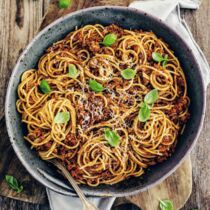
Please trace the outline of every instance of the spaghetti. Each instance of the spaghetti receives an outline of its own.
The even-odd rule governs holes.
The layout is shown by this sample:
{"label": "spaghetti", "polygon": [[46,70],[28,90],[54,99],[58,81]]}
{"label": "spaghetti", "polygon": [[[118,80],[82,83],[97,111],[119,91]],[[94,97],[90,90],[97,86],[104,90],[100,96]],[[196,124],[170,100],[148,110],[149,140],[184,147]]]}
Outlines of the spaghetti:
{"label": "spaghetti", "polygon": [[[101,184],[113,184],[121,181],[131,176],[140,176],[144,173],[144,169],[168,158],[172,153],[175,147],[177,139],[189,117],[188,109],[190,101],[187,95],[187,85],[183,71],[178,60],[165,42],[160,39],[153,33],[140,30],[127,30],[114,25],[104,26],[97,24],[95,25],[87,25],[70,33],[65,39],[61,40],[49,47],[38,63],[38,68],[25,71],[18,88],[17,110],[22,114],[22,122],[26,123],[28,132],[25,138],[38,152],[39,156],[44,160],[55,158],[59,159],[66,167],[77,182],[94,186]],[[155,88],[158,92],[158,98],[150,108],[151,113],[149,119],[142,123],[138,117],[142,102],[147,94]],[[111,146],[104,136],[104,131],[107,127],[119,136],[119,145]],[[69,121],[61,123],[55,123],[56,114],[69,112]],[[110,46],[103,45],[104,37],[108,34],[114,34],[118,39]],[[96,81],[104,87],[103,91],[92,91],[88,83],[90,79]],[[127,68],[135,70],[135,76],[131,79],[124,79],[120,73]],[[50,89],[48,93],[40,92],[40,84],[43,79],[49,84]],[[157,62],[153,59],[153,53],[157,53],[167,58],[165,63]],[[73,65],[79,75],[73,79],[69,76],[69,65]]]}

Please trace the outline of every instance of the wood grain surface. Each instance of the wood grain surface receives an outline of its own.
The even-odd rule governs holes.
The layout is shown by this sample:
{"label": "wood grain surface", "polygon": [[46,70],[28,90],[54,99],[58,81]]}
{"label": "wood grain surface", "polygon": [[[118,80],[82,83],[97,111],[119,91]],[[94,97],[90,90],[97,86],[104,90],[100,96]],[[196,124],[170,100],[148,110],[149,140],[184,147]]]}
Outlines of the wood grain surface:
{"label": "wood grain surface", "polygon": [[[15,175],[21,179],[22,174],[18,173],[23,170],[26,173],[17,159],[15,159],[15,155],[10,147],[6,131],[4,119],[3,115],[4,111],[4,102],[5,92],[9,76],[18,56],[22,50],[35,34],[48,5],[48,0],[0,0],[0,63],[1,61],[0,70],[0,149],[0,191],[5,190],[6,186],[3,182],[3,178],[8,169],[14,168]],[[208,107],[203,131],[198,143],[191,156],[193,161],[193,193],[183,209],[185,210],[197,207],[203,210],[210,210],[210,166],[209,162],[210,158],[210,147],[208,146],[210,142],[210,127],[208,123],[210,116],[210,107]],[[203,3],[199,11],[184,11],[183,15],[192,29],[193,34],[210,62],[210,20],[210,4],[209,0],[203,0]],[[32,209],[49,209],[48,205],[34,205],[1,197],[0,200],[0,209]],[[24,176],[24,181],[27,186],[34,186],[30,192],[33,198],[32,202],[37,200],[37,195],[42,196],[43,201],[45,200],[45,196],[40,192],[43,192],[43,188],[38,185],[29,175]],[[102,1],[90,0],[75,0],[74,5],[75,9],[84,7],[86,5],[100,5]],[[120,5],[127,5],[129,1],[120,0]],[[125,208],[121,207],[116,209],[136,209],[130,206],[126,206]],[[112,0],[107,0],[106,3],[111,4]],[[42,26],[48,24],[45,21]],[[208,96],[210,96],[210,91],[208,91]],[[10,196],[13,197],[12,193]]]}
{"label": "wood grain surface", "polygon": [[[34,36],[39,26],[45,12],[46,0],[33,1],[31,0],[18,0],[4,1],[0,0],[0,46],[0,115],[0,194],[6,194],[10,197],[25,197],[26,200],[35,202],[40,200],[40,196],[44,201],[45,195],[42,186],[38,185],[38,183],[31,178],[17,159],[10,145],[8,136],[6,131],[4,115],[4,102],[7,84],[9,78],[13,67],[19,55],[23,50],[28,43]],[[26,191],[21,195],[17,195],[7,188],[9,187],[3,182],[5,174],[12,174],[22,181],[26,187]],[[31,199],[27,199],[29,194]],[[39,186],[41,187],[34,187]]]}
{"label": "wood grain surface", "polygon": [[[151,190],[133,196],[120,199],[116,199],[115,207],[116,206],[123,203],[133,203],[140,207],[144,210],[148,209],[152,210],[156,210],[158,208],[159,200],[162,199],[169,198],[173,201],[175,209],[180,209],[184,204],[188,198],[191,192],[192,181],[191,166],[191,162],[189,157],[182,166],[171,176],[159,185]],[[21,180],[24,187],[24,192],[20,194],[15,193],[15,192],[8,188],[7,184],[3,181],[0,188],[0,194],[2,195],[20,200],[36,203],[45,203],[46,201],[45,191],[43,187],[37,184],[25,171],[23,167],[19,163],[14,154],[13,155],[14,159],[10,157],[11,162],[8,168],[6,168],[2,165],[5,174],[14,174],[20,180]],[[61,16],[62,16],[75,10],[78,10],[85,7],[89,7],[93,6],[91,3],[80,2],[80,6],[73,4],[70,8],[63,10],[59,9],[57,0],[50,2],[46,14],[43,19],[39,30],[52,22]],[[124,2],[124,4],[119,0],[105,1],[101,0],[94,3],[94,5],[106,5],[111,3],[111,1],[113,5],[122,5],[127,6],[129,2]],[[6,152],[3,157],[6,160],[3,162],[9,162],[7,154],[11,151],[3,150],[8,148],[8,138],[2,142],[1,149]],[[22,21],[19,17],[19,21],[23,25]],[[186,177],[189,179],[182,179],[182,177]],[[17,174],[17,168],[19,169]],[[150,201],[152,198],[153,202]]]}
{"label": "wood grain surface", "polygon": [[190,158],[187,158],[185,162],[169,177],[168,178],[158,185],[148,190],[143,192],[136,195],[131,196],[117,199],[115,204],[116,206],[120,204],[121,203],[125,203],[130,202],[141,208],[143,210],[158,210],[159,205],[159,201],[163,199],[169,199],[173,201],[174,209],[175,210],[182,208],[188,199],[192,191],[192,171],[191,162]]}

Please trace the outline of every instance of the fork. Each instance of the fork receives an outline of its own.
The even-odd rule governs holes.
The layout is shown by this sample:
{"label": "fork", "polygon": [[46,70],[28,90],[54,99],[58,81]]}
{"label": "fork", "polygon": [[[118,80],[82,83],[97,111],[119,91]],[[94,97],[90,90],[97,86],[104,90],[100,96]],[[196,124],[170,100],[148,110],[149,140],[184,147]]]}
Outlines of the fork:
{"label": "fork", "polygon": [[49,160],[47,161],[51,163],[55,166],[62,172],[63,176],[67,178],[67,179],[74,189],[79,197],[83,205],[83,210],[99,210],[95,205],[88,200],[76,182],[70,174],[68,170],[58,161],[54,159]]}

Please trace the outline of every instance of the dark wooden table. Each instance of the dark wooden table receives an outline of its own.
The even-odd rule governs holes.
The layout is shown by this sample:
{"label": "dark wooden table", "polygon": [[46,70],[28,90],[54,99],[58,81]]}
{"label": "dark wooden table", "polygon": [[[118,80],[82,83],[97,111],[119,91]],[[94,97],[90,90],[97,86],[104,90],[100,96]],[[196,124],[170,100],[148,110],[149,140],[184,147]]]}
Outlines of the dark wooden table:
{"label": "dark wooden table", "polygon": [[[3,133],[1,126],[4,122],[4,102],[7,83],[14,65],[18,56],[26,45],[33,37],[37,30],[49,3],[49,0],[0,0],[0,134]],[[201,210],[210,210],[210,123],[210,106],[207,106],[207,110],[204,127],[202,133],[196,146],[191,155],[193,166],[193,191],[190,198],[183,209],[184,210],[190,210],[197,207]],[[203,0],[200,9],[197,11],[183,11],[182,14],[188,23],[195,38],[207,57],[207,58],[210,63],[210,0]],[[3,197],[0,197],[0,210],[49,210],[48,204],[42,205],[35,205]],[[114,208],[118,210],[122,209],[138,209],[129,205],[125,205],[127,206]],[[207,104],[210,104],[210,88],[208,94]],[[1,173],[0,178],[2,178]]]}

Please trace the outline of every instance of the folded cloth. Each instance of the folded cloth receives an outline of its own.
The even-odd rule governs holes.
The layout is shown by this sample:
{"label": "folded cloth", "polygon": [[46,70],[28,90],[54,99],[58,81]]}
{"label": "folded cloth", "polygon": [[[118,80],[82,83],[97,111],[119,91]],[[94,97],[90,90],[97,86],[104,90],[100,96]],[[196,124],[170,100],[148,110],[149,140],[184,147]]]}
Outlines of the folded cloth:
{"label": "folded cloth", "polygon": [[[206,85],[210,82],[210,75],[209,66],[207,61],[204,55],[199,47],[195,41],[185,21],[181,18],[180,13],[180,8],[189,9],[195,9],[199,8],[200,2],[196,0],[148,0],[146,1],[136,1],[130,4],[129,7],[140,9],[159,18],[163,20],[178,33],[179,33],[186,42],[193,52],[199,63]],[[51,209],[54,210],[82,210],[82,205],[79,198],[62,195],[55,192],[51,190],[47,189],[47,193]],[[112,198],[104,198],[90,197],[89,200],[93,203],[101,210],[110,210],[114,202],[115,198],[111,197]]]}
{"label": "folded cloth", "polygon": [[[82,204],[79,198],[76,197],[72,197],[60,194],[48,189],[46,189],[49,202],[51,210],[82,210],[83,208]],[[115,198],[113,197],[102,198],[94,197],[88,197],[88,200],[94,204],[101,210],[110,210],[115,200]]]}

